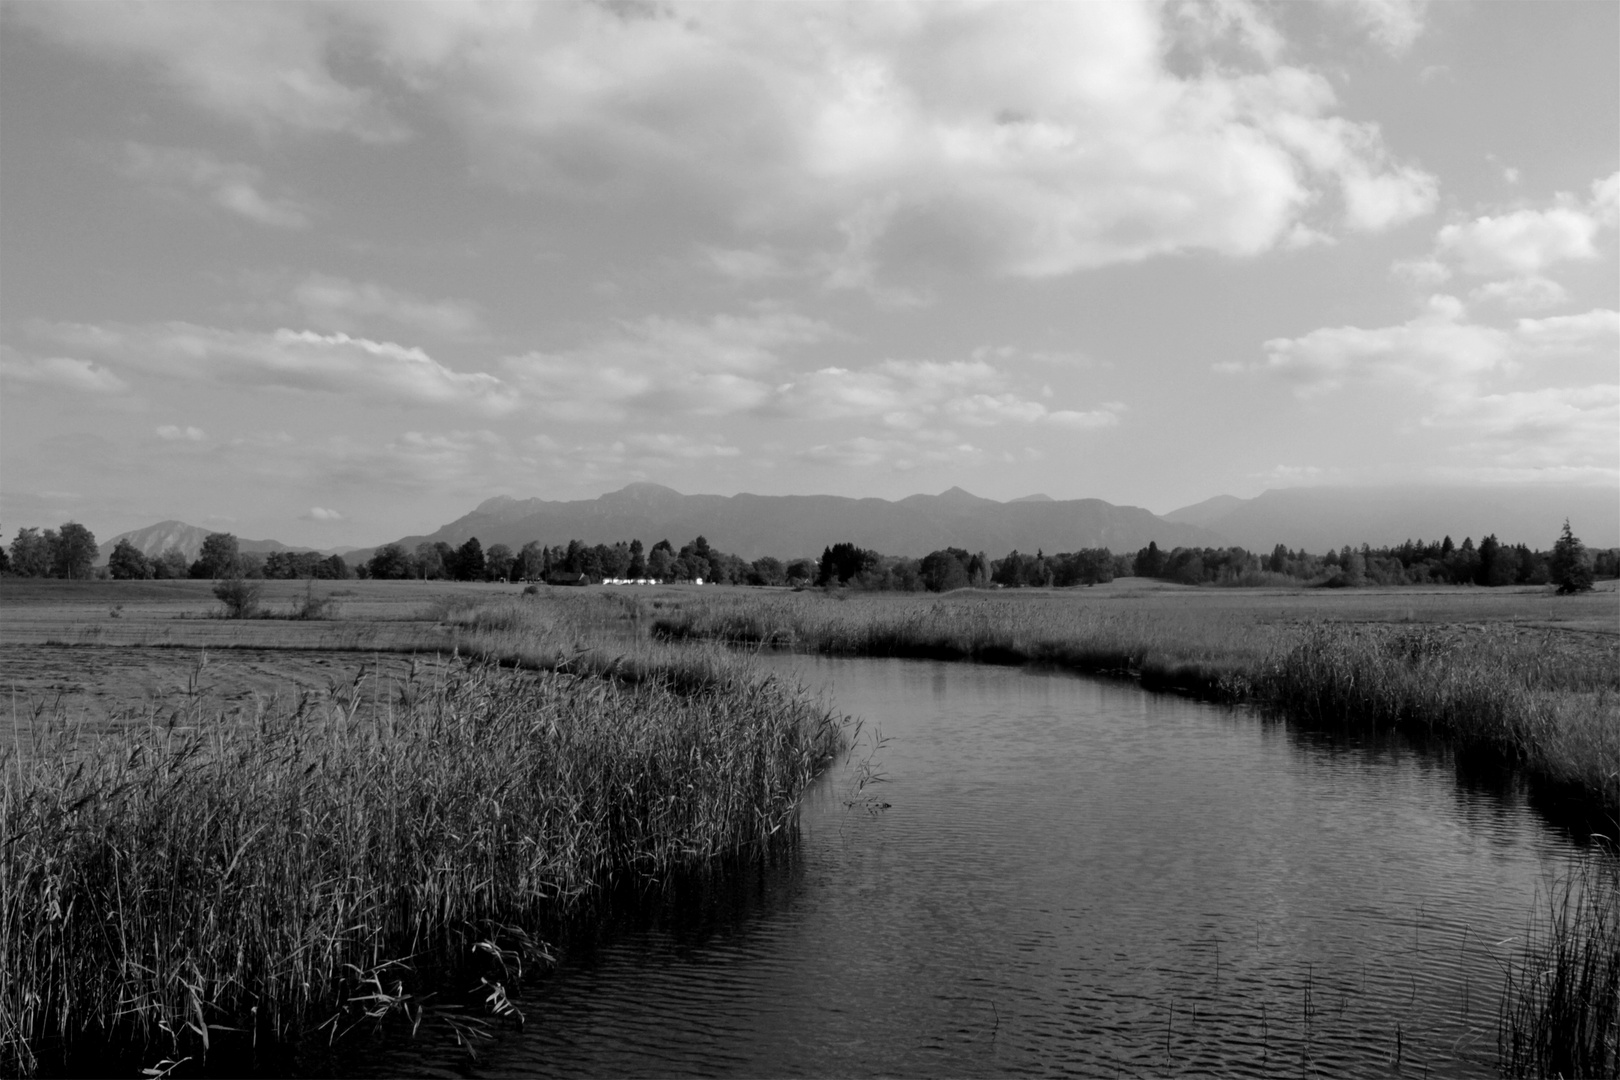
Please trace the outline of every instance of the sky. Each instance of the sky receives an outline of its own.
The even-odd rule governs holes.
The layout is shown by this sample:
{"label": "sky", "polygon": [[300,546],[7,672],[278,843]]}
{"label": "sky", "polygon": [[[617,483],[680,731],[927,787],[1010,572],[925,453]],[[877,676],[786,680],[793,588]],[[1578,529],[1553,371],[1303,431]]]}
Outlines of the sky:
{"label": "sky", "polygon": [[1096,498],[1163,512],[1213,496],[1308,484],[1620,484],[1620,5],[1609,3],[1230,2],[1196,4],[192,4],[10,3],[0,7],[0,526],[88,524],[102,539],[164,519],[323,548],[428,532],[494,495],[575,500],[647,480],[690,493],[827,494],[891,499],[958,486],[988,498]]}

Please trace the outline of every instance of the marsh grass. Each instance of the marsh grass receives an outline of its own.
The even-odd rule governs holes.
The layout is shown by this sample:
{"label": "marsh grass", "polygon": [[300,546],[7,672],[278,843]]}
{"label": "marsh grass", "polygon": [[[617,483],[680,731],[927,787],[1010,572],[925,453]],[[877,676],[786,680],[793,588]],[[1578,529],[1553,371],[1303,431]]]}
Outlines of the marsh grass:
{"label": "marsh grass", "polygon": [[[661,888],[672,876],[763,853],[792,833],[802,789],[841,743],[842,727],[819,703],[776,680],[710,667],[701,683],[646,673],[634,684],[564,671],[516,672],[476,663],[432,682],[409,679],[386,696],[364,679],[240,718],[176,708],[91,739],[65,717],[31,726],[29,747],[0,748],[0,1067],[12,1075],[65,1066],[87,1047],[118,1047],[160,1071],[191,1059],[287,1044],[385,1020],[447,1025],[459,1039],[495,1015],[515,1013],[505,991],[523,958],[544,959],[535,931],[585,913],[607,893]],[[429,971],[449,969],[477,973],[475,1004],[428,1000]]]}
{"label": "marsh grass", "polygon": [[1476,760],[1496,760],[1518,767],[1531,779],[1589,808],[1600,823],[1620,818],[1620,641],[1612,636],[1503,624],[1327,622],[1322,617],[1261,621],[1226,607],[1132,603],[1129,593],[1090,603],[1057,596],[999,597],[965,593],[927,599],[800,593],[756,596],[724,595],[683,600],[641,614],[653,638],[666,641],[709,640],[837,655],[889,656],[1046,665],[1087,673],[1131,677],[1149,689],[1169,689],[1216,701],[1249,702],[1318,726],[1404,730],[1439,739]]}
{"label": "marsh grass", "polygon": [[1501,1072],[1514,1077],[1608,1077],[1620,1074],[1620,854],[1611,849],[1592,852],[1548,888],[1528,929],[1519,961],[1507,963],[1500,1012],[1498,1047]]}

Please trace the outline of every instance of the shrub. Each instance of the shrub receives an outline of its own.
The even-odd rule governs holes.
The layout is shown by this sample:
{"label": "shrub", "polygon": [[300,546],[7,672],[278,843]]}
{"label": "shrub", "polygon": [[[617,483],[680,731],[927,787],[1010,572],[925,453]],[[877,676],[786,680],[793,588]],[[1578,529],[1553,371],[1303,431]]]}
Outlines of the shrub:
{"label": "shrub", "polygon": [[258,583],[236,577],[222,580],[214,586],[213,593],[225,606],[226,617],[240,619],[253,618],[258,612],[262,586]]}

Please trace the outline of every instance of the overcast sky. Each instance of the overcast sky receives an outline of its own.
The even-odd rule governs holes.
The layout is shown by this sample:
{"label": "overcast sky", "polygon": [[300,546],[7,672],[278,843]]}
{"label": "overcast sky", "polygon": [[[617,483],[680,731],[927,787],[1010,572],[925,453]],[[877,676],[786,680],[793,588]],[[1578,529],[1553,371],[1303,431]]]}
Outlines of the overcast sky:
{"label": "overcast sky", "polygon": [[87,523],[102,537],[164,519],[318,546],[373,543],[438,527],[493,494],[581,499],[642,479],[693,492],[899,497],[959,485],[987,497],[1096,497],[1164,512],[1205,498],[1309,483],[1620,483],[1620,273],[1620,3],[1380,3],[675,5],[9,4],[0,20],[0,525]]}

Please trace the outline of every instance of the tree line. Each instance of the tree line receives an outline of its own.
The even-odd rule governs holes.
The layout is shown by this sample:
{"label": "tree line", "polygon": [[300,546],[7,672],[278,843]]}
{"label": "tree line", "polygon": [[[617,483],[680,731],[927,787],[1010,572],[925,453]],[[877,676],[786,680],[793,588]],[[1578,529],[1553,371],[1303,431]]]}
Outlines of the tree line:
{"label": "tree line", "polygon": [[1449,536],[1434,542],[1408,540],[1399,545],[1376,548],[1363,544],[1317,555],[1278,544],[1268,556],[1254,555],[1242,548],[1177,548],[1165,552],[1152,543],[1137,552],[1129,571],[1135,575],[1189,584],[1254,585],[1277,584],[1307,584],[1334,587],[1446,584],[1487,586],[1556,584],[1564,591],[1584,591],[1594,578],[1620,577],[1620,548],[1588,551],[1566,523],[1551,551],[1536,551],[1523,544],[1505,545],[1490,533],[1476,546],[1470,537],[1457,546]]}
{"label": "tree line", "polygon": [[1011,552],[999,559],[949,546],[918,559],[890,556],[847,542],[827,546],[818,560],[764,557],[751,561],[713,548],[702,534],[678,549],[665,538],[646,550],[640,540],[591,545],[575,540],[549,547],[534,539],[515,551],[500,542],[484,549],[476,536],[457,546],[441,541],[415,545],[385,544],[352,568],[341,556],[295,551],[244,553],[232,533],[209,533],[193,561],[175,546],[149,557],[127,539],[118,541],[105,568],[94,568],[98,545],[89,529],[72,521],[56,529],[21,528],[7,550],[0,547],[0,572],[35,577],[142,579],[340,579],[352,578],[580,583],[624,580],[937,592],[976,587],[1068,587],[1101,583],[1126,575],[1197,585],[1252,586],[1282,584],[1340,587],[1413,584],[1556,585],[1565,592],[1589,589],[1594,578],[1620,577],[1620,547],[1589,552],[1566,523],[1550,552],[1500,543],[1494,534],[1457,545],[1448,536],[1437,542],[1411,541],[1389,547],[1346,547],[1319,555],[1278,545],[1266,556],[1239,547],[1159,549],[1155,541],[1133,554],[1094,548],[1056,554]]}

